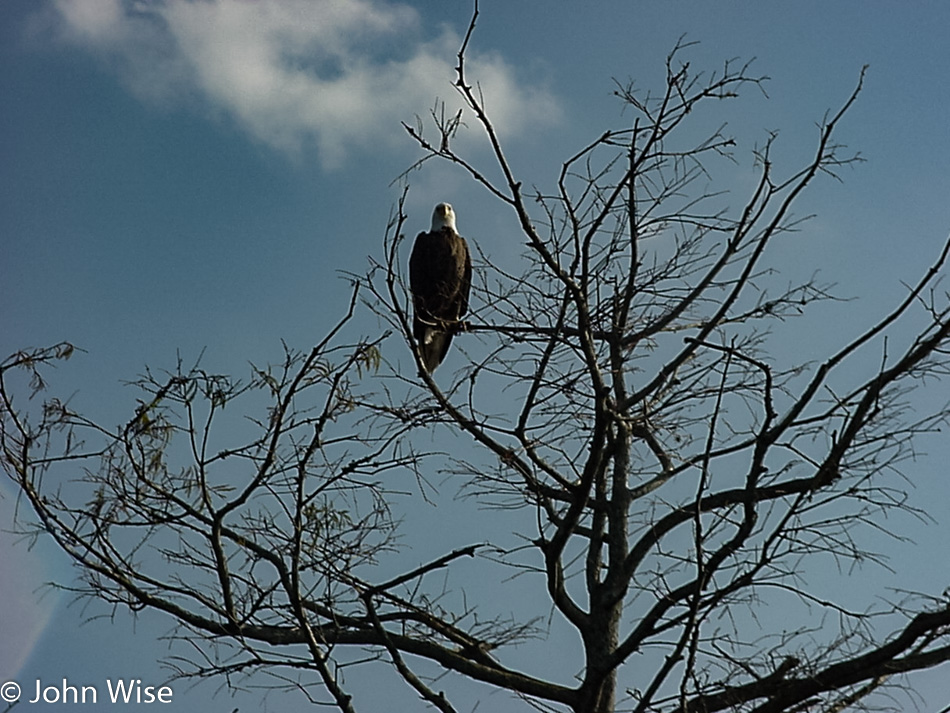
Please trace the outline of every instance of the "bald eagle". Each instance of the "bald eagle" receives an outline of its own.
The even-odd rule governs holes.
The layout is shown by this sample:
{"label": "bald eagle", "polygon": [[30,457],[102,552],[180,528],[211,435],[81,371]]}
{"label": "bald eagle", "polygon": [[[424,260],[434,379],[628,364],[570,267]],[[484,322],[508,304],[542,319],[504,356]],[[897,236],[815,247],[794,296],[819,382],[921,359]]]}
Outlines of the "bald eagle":
{"label": "bald eagle", "polygon": [[431,374],[445,357],[455,332],[462,326],[460,319],[467,311],[472,272],[470,255],[466,241],[457,233],[454,210],[450,204],[440,203],[435,207],[430,231],[421,233],[416,237],[409,263],[409,275],[414,307],[413,333],[420,350],[425,369]]}

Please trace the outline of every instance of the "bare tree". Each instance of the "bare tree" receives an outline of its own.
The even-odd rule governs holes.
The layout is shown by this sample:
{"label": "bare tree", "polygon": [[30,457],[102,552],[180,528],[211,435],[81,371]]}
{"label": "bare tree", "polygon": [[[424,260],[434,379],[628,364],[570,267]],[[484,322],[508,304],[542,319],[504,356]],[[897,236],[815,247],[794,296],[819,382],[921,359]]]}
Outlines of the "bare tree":
{"label": "bare tree", "polygon": [[[948,297],[936,290],[950,242],[899,304],[854,338],[810,362],[775,353],[773,335],[833,294],[814,277],[782,286],[771,262],[773,245],[800,227],[791,207],[810,183],[858,160],[833,138],[862,85],[819,125],[814,154],[790,172],[772,166],[773,134],[752,155],[757,181],[740,209],[730,209],[724,194],[708,188],[718,163],[734,161],[735,142],[719,127],[695,139],[696,106],[732,98],[764,81],[732,62],[713,74],[693,73],[678,45],[667,59],[665,87],[656,95],[618,84],[628,124],[605,132],[565,161],[552,191],[526,190],[506,158],[477,86],[466,75],[465,56],[478,8],[458,56],[456,87],[489,141],[501,181],[452,148],[459,117],[435,117],[435,140],[420,127],[406,127],[428,159],[450,161],[503,204],[528,247],[523,272],[476,260],[475,316],[465,325],[475,357],[443,387],[424,369],[413,337],[403,274],[405,213],[400,200],[386,237],[384,257],[355,288],[349,314],[310,352],[287,351],[281,365],[257,369],[246,383],[180,364],[169,373],[148,372],[135,384],[144,394],[126,424],[107,429],[54,398],[32,417],[15,394],[42,389],[44,367],[72,353],[68,345],[20,352],[0,366],[4,468],[31,503],[39,527],[81,566],[85,594],[131,610],[154,608],[170,615],[197,654],[175,661],[185,675],[211,676],[263,670],[344,712],[358,709],[340,672],[359,663],[384,662],[438,711],[457,710],[440,677],[445,671],[515,694],[537,709],[600,713],[616,711],[837,711],[887,703],[881,692],[905,685],[905,674],[950,660],[950,608],[946,595],[906,593],[898,602],[856,608],[808,582],[809,563],[833,560],[843,567],[876,557],[864,538],[890,510],[906,508],[904,470],[917,438],[942,426],[950,412],[944,405],[923,414],[914,399],[920,385],[947,375]],[[440,471],[461,478],[474,506],[499,509],[512,528],[407,566],[397,501],[407,492],[435,495],[432,479]],[[498,580],[520,573],[536,589],[537,619],[506,618],[504,602],[467,600],[452,582],[469,565]],[[575,630],[582,664],[575,676],[560,681],[525,662],[510,645],[545,635],[545,616]],[[345,341],[360,292],[393,333]],[[431,445],[441,430],[474,438],[474,455],[446,454]],[[804,628],[773,613],[791,601],[835,624]],[[398,369],[395,352],[414,355],[415,372]]]}

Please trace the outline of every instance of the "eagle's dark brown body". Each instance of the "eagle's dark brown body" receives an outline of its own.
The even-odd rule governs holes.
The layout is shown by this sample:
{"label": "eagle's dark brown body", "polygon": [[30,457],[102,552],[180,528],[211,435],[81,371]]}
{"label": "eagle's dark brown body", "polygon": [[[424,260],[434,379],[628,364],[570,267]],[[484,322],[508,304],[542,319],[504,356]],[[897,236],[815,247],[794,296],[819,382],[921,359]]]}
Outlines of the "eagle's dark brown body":
{"label": "eagle's dark brown body", "polygon": [[470,256],[466,240],[450,227],[446,226],[438,230],[420,233],[417,237],[410,257],[409,268],[410,286],[413,297],[414,309],[413,333],[420,349],[425,368],[431,373],[441,363],[447,352],[454,334],[460,328],[460,319],[467,311],[472,272]]}

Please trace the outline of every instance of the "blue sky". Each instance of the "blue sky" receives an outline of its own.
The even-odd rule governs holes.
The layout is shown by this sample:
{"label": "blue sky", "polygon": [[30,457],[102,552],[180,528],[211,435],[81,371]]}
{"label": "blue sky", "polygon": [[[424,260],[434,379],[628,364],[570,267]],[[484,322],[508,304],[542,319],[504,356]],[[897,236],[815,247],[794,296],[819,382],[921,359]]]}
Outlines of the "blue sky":
{"label": "blue sky", "polygon": [[[248,363],[280,359],[280,340],[305,349],[336,319],[350,294],[340,272],[363,272],[369,255],[379,256],[386,223],[399,191],[390,184],[419,155],[399,123],[425,117],[437,98],[454,103],[452,66],[472,8],[464,1],[394,2],[121,2],[117,0],[5,0],[0,6],[0,344],[2,352],[67,340],[86,350],[57,372],[52,385],[107,423],[120,420],[135,398],[119,381],[200,353],[212,370],[244,373]],[[831,311],[813,334],[816,341],[872,319],[927,267],[950,229],[950,80],[950,4],[935,2],[576,2],[483,0],[468,71],[481,84],[516,170],[528,185],[551,186],[561,161],[610,126],[623,125],[611,78],[660,88],[665,56],[680,36],[699,43],[687,53],[693,66],[717,70],[726,58],[755,59],[754,70],[769,77],[767,98],[753,90],[725,114],[745,154],[771,130],[780,129],[776,158],[793,168],[810,156],[822,114],[841,105],[868,63],[867,86],[838,135],[867,161],[819,184],[798,210],[818,215],[804,230],[809,248],[801,269],[820,269],[855,301]],[[148,616],[133,625],[125,615],[77,626],[91,611],[50,594],[33,606],[35,580],[70,575],[51,547],[32,550],[1,548],[0,591],[23,608],[0,613],[0,679],[94,678],[133,668],[136,676],[162,678],[155,663],[165,649],[152,641],[168,624]],[[409,231],[426,228],[432,205],[446,199],[456,207],[460,230],[489,253],[504,251],[512,226],[487,195],[449,167],[432,164],[411,178]],[[948,493],[930,485],[949,455],[946,444],[932,443],[916,493],[923,503]],[[181,693],[182,709],[231,710],[235,705],[208,686]],[[936,673],[920,679],[925,711],[950,703],[948,688]],[[925,577],[943,554],[922,548],[903,557],[901,567]],[[480,162],[488,157],[476,132],[468,131],[458,145]],[[947,516],[936,512],[929,536],[946,542]],[[297,709],[299,698],[267,698],[273,710]],[[9,523],[12,501],[5,483],[0,515]],[[242,710],[258,706],[253,692],[239,702]]]}

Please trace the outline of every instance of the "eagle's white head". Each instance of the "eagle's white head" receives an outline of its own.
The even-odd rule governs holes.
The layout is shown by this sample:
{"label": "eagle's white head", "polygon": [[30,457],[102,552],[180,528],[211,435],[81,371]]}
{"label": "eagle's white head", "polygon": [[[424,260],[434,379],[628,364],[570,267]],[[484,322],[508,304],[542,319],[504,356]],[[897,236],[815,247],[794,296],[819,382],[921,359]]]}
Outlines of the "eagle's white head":
{"label": "eagle's white head", "polygon": [[451,205],[447,203],[440,203],[435,207],[432,219],[431,232],[436,232],[446,227],[457,233],[455,212]]}

